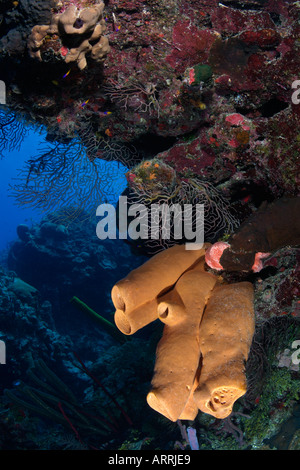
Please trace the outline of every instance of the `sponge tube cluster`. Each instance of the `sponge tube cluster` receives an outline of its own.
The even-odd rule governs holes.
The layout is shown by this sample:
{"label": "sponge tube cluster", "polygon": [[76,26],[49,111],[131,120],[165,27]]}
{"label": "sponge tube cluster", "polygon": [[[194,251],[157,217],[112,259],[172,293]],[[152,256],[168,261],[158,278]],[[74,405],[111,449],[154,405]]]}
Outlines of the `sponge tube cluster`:
{"label": "sponge tube cluster", "polygon": [[255,328],[253,285],[249,282],[227,284],[223,278],[206,271],[205,254],[211,245],[205,243],[201,249],[192,251],[186,250],[184,245],[176,245],[157,254],[141,266],[129,273],[127,277],[119,281],[112,289],[112,300],[116,309],[115,318],[116,325],[124,334],[129,335],[157,319],[164,323],[163,335],[157,346],[155,367],[147,402],[154,409],[172,421],[179,419],[194,420],[200,410],[219,419],[229,416],[236,400],[246,393],[247,387],[245,372],[245,366],[249,353]]}

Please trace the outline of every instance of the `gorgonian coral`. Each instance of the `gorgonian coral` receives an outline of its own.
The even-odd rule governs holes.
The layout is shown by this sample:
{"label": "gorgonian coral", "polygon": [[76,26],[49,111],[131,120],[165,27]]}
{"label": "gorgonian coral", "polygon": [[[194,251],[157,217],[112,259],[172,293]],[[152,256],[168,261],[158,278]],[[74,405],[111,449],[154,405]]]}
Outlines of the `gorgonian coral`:
{"label": "gorgonian coral", "polygon": [[105,91],[110,100],[126,111],[131,110],[135,112],[154,114],[159,118],[160,114],[160,107],[157,95],[156,85],[152,83],[142,83],[135,78],[126,81],[125,83],[121,82],[121,83],[109,78],[107,84],[104,88]]}
{"label": "gorgonian coral", "polygon": [[[176,240],[174,231],[183,213],[175,211],[168,223],[170,223],[170,237],[166,238],[164,232],[163,211],[158,210],[154,217],[150,210],[150,206],[155,204],[158,208],[166,204],[170,207],[185,208],[185,223],[189,225],[193,231],[197,228],[196,222],[203,205],[204,217],[204,236],[205,242],[214,242],[225,233],[229,234],[240,224],[230,207],[230,203],[214,185],[206,180],[195,177],[187,178],[180,178],[172,167],[155,158],[156,159],[144,161],[134,167],[126,174],[128,185],[126,192],[128,206],[135,204],[142,204],[149,209],[148,213],[153,219],[157,232],[155,236],[142,241],[143,248],[148,254],[153,254],[184,240],[184,235],[181,240]],[[151,221],[145,221],[151,228]],[[153,222],[151,230],[153,235]]]}
{"label": "gorgonian coral", "polygon": [[92,161],[99,158],[107,161],[115,161],[124,165],[125,167],[130,168],[135,165],[141,160],[138,150],[131,144],[118,141],[116,138],[113,139],[97,131],[96,126],[94,129],[94,123],[90,120],[82,120],[80,125],[76,130],[76,134],[84,146],[89,160]]}
{"label": "gorgonian coral", "polygon": [[97,206],[105,201],[111,199],[115,191],[114,183],[118,173],[115,167],[109,169],[101,159],[90,161],[87,157],[85,148],[77,138],[67,143],[58,143],[50,144],[45,148],[41,148],[40,153],[27,161],[24,167],[19,171],[18,182],[11,187],[11,193],[19,205],[27,205],[38,208],[45,212],[60,209],[60,217],[65,223],[80,219],[84,213],[88,219],[95,215]]}
{"label": "gorgonian coral", "polygon": [[[72,137],[66,138],[61,137],[53,142],[45,140],[41,141],[40,147],[36,154],[29,157],[18,171],[17,178],[10,185],[10,194],[19,206],[27,206],[39,209],[44,212],[59,211],[59,220],[67,224],[74,220],[83,220],[95,216],[97,206],[102,203],[115,200],[117,188],[120,183],[123,163],[124,171],[140,158],[137,150],[133,147],[95,134],[90,122],[82,120],[80,129],[74,128]],[[29,131],[33,129],[32,124],[13,111],[8,111],[3,108],[0,112],[0,158],[4,157],[5,153],[18,150]],[[108,166],[105,161],[116,162]]]}
{"label": "gorgonian coral", "polygon": [[78,66],[82,71],[87,65],[87,55],[97,62],[101,62],[110,50],[107,37],[103,35],[106,29],[106,25],[103,16],[104,3],[100,0],[90,1],[85,0],[77,1],[64,1],[56,0],[51,21],[49,25],[35,25],[32,29],[31,33],[28,39],[28,47],[31,58],[36,58],[42,61],[44,56],[51,52],[58,58],[62,59],[67,63],[76,62]]}
{"label": "gorgonian coral", "polygon": [[0,109],[0,158],[2,158],[4,150],[10,151],[19,149],[19,148],[22,143],[24,138],[28,132],[30,127],[29,125],[25,126],[20,117],[17,117],[13,111],[9,112]]}

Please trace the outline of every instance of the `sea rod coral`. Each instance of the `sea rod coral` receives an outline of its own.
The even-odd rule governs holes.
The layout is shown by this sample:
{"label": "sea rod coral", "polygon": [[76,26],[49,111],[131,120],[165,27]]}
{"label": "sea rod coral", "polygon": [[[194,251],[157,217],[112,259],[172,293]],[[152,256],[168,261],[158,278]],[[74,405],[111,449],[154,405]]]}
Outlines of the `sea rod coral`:
{"label": "sea rod coral", "polygon": [[247,392],[244,364],[247,360],[255,328],[253,298],[253,285],[249,282],[227,284],[223,278],[205,271],[205,254],[211,245],[205,243],[200,249],[189,252],[184,245],[177,245],[160,252],[115,285],[112,290],[112,300],[116,308],[115,321],[118,328],[126,334],[131,334],[157,318],[165,324],[162,337],[157,346],[154,374],[147,400],[151,407],[172,421],[180,419],[194,420],[199,409],[220,419],[225,418],[231,414],[233,405],[238,398]]}

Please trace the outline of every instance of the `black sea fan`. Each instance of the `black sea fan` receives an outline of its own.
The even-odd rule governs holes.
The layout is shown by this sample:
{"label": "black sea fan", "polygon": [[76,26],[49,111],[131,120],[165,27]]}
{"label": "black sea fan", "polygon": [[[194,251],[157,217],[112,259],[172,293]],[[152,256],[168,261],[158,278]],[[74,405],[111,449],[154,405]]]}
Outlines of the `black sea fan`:
{"label": "black sea fan", "polygon": [[20,118],[18,118],[14,112],[8,112],[4,109],[0,109],[0,158],[3,158],[3,152],[7,150],[10,151],[19,149],[22,143],[24,138],[28,133],[31,126],[24,124]]}
{"label": "black sea fan", "polygon": [[[19,205],[26,205],[40,209],[44,212],[54,211],[60,209],[60,214],[66,224],[80,218],[84,212],[89,218],[95,215],[97,206],[113,196],[116,173],[116,169],[108,167],[102,160],[98,159],[91,161],[87,157],[85,148],[77,138],[67,143],[52,143],[40,149],[38,154],[27,161],[23,168],[19,172],[16,183],[11,186],[11,194]],[[62,206],[66,208],[64,212],[61,211]]]}

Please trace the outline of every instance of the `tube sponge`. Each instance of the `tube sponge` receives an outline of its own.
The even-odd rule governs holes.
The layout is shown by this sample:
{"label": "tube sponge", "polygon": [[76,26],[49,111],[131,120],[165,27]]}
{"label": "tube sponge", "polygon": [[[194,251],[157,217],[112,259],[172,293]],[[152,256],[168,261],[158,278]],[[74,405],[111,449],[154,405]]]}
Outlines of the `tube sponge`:
{"label": "tube sponge", "polygon": [[177,245],[156,255],[116,284],[112,290],[112,299],[116,308],[115,319],[118,328],[125,334],[131,334],[157,318],[164,323],[163,335],[157,346],[154,373],[147,399],[148,405],[172,421],[179,419],[194,420],[199,410],[219,418],[224,418],[230,414],[235,401],[246,392],[246,380],[243,363],[247,360],[255,328],[253,287],[251,283],[224,284],[224,279],[206,271],[205,254],[212,246],[206,243],[201,250],[193,251],[186,250],[184,246]]}
{"label": "tube sponge", "polygon": [[133,334],[139,329],[158,318],[158,297],[163,295],[167,290],[171,289],[183,273],[194,265],[200,258],[204,258],[205,250],[209,245],[205,244],[200,250],[186,250],[185,245],[176,245],[159,253],[151,258],[141,266],[129,273],[127,277],[119,281],[113,288],[111,292],[112,301],[116,309],[115,316],[115,322],[118,328],[125,334]]}
{"label": "tube sponge", "polygon": [[246,378],[244,368],[249,352],[255,328],[254,310],[253,303],[254,297],[252,284],[248,282],[243,282],[235,284],[220,285],[215,288],[212,293],[201,323],[199,332],[202,357],[201,371],[198,385],[194,393],[194,400],[200,410],[222,420],[231,413],[234,402],[246,392]]}
{"label": "tube sponge", "polygon": [[162,338],[157,346],[154,376],[151,383],[153,389],[148,393],[147,402],[151,407],[173,421],[180,419],[194,419],[198,412],[197,407],[192,403],[188,403],[189,399],[193,392],[193,386],[198,368],[200,355],[199,338],[199,328],[203,312],[212,291],[217,281],[217,277],[204,271],[204,260],[191,270],[183,274],[176,284],[175,288],[162,299],[158,306],[158,317],[165,324]]}

